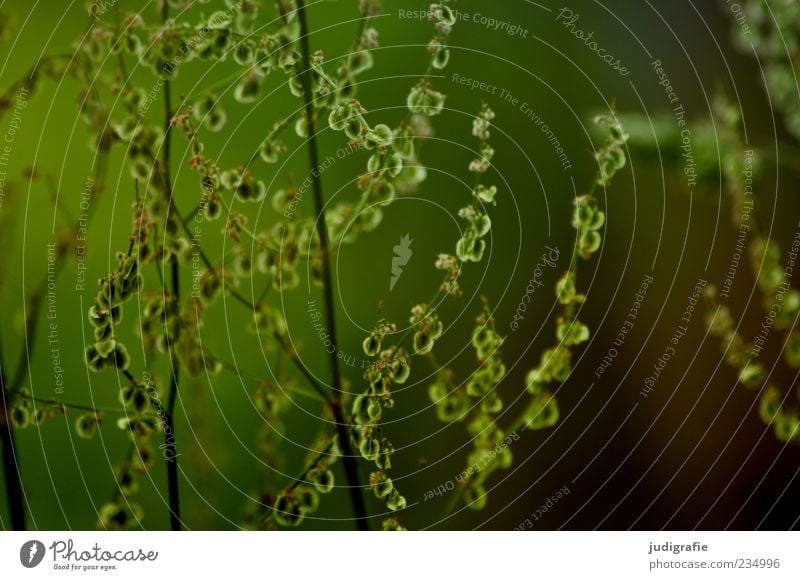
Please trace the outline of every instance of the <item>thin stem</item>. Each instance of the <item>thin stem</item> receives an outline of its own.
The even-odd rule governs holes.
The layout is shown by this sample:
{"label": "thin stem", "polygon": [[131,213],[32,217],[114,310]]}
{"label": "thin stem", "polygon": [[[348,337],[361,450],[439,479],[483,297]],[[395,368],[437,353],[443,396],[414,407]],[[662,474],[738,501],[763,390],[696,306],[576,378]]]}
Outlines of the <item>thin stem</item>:
{"label": "thin stem", "polygon": [[[311,57],[309,43],[309,31],[304,0],[297,0],[297,13],[300,24],[300,37],[303,71],[301,79],[304,93],[305,109],[308,126],[308,148],[316,215],[316,224],[322,255],[325,308],[328,327],[333,344],[337,346],[333,283],[330,262],[329,236],[325,219],[325,209],[322,188],[321,174],[316,170],[319,166],[319,155],[316,134],[315,110],[311,74]],[[334,348],[330,358],[334,394],[331,405],[342,454],[343,463],[358,530],[368,530],[367,512],[359,480],[358,466],[354,455],[341,401],[342,390],[338,355]]]}
{"label": "thin stem", "polygon": [[0,338],[0,394],[2,398],[0,402],[0,445],[2,449],[4,478],[12,529],[23,532],[26,528],[25,513],[25,498],[21,478],[16,459],[17,456],[12,423],[9,416],[10,402],[10,396],[7,396],[2,351],[2,343]]}
{"label": "thin stem", "polygon": [[[29,400],[42,405],[48,405],[58,407],[64,410],[85,411],[94,413],[100,415],[126,415],[131,414],[129,410],[122,408],[100,407],[52,399],[46,399],[34,396],[21,391],[12,393],[17,397]],[[144,413],[144,415],[149,415],[155,413]]]}
{"label": "thin stem", "polygon": [[[177,454],[175,435],[174,416],[174,410],[178,395],[180,379],[180,370],[173,346],[168,337],[168,347],[170,355],[171,375],[170,386],[165,413],[165,443],[170,452],[166,454],[167,459],[168,498],[170,513],[170,526],[173,531],[180,531],[182,527],[180,513],[180,505]],[[168,198],[168,206],[170,210],[174,207],[170,165],[171,137],[171,120],[172,114],[170,81],[166,78],[163,86],[164,90],[165,119],[163,149],[163,168],[165,183],[165,188]],[[178,310],[180,301],[179,267],[177,259],[172,259],[171,266],[172,307]],[[166,26],[169,18],[169,4],[167,0],[162,0],[162,24]]]}

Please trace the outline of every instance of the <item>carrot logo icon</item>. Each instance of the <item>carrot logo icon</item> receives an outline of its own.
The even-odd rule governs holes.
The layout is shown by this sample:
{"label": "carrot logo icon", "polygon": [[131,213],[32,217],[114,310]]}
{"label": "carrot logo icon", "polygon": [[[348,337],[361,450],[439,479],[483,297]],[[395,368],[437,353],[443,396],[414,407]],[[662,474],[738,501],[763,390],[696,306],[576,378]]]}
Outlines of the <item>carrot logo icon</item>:
{"label": "carrot logo icon", "polygon": [[407,233],[406,235],[401,237],[400,243],[393,248],[394,256],[392,259],[392,275],[390,281],[390,291],[393,289],[403,272],[403,268],[409,261],[413,253],[410,247],[413,241]]}
{"label": "carrot logo icon", "polygon": [[20,560],[22,565],[27,568],[33,568],[40,564],[44,557],[46,552],[44,544],[42,542],[35,540],[24,542],[20,550]]}

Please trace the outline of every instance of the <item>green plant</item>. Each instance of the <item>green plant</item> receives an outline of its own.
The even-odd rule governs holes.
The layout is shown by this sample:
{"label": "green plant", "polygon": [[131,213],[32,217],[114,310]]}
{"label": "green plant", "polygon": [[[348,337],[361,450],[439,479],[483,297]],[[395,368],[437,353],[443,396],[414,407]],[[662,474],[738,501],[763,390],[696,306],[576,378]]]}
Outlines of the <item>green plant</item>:
{"label": "green plant", "polygon": [[[500,350],[504,340],[495,325],[490,301],[485,299],[471,338],[478,365],[463,384],[456,385],[454,371],[436,364],[435,351],[444,327],[439,309],[443,301],[459,297],[462,268],[483,261],[492,224],[491,209],[503,196],[497,185],[488,183],[495,151],[490,142],[495,114],[486,103],[471,121],[477,148],[468,169],[475,177],[471,197],[459,212],[463,235],[434,261],[444,278],[430,299],[411,308],[409,330],[397,337],[395,323],[380,318],[362,346],[370,360],[362,386],[350,391],[341,370],[331,255],[377,228],[396,197],[420,188],[427,174],[420,163],[421,136],[429,135],[432,118],[443,113],[446,97],[429,79],[431,71],[444,69],[450,61],[449,37],[457,18],[446,1],[430,5],[429,16],[436,30],[428,46],[428,68],[406,97],[407,116],[393,127],[376,121],[356,96],[359,76],[370,68],[378,35],[372,24],[380,8],[375,0],[360,1],[361,16],[351,50],[339,63],[312,49],[305,0],[277,0],[277,17],[267,31],[256,26],[262,6],[254,0],[227,0],[226,9],[210,13],[184,12],[179,23],[170,14],[184,3],[166,0],[155,24],[140,14],[123,15],[117,4],[109,18],[94,18],[75,58],[47,56],[9,96],[23,88],[33,94],[41,77],[73,76],[84,84],[81,112],[93,136],[97,159],[90,193],[94,202],[106,184],[106,158],[112,150],[123,150],[131,184],[131,232],[127,246],[116,253],[116,266],[98,281],[99,289],[86,314],[94,333],[84,352],[89,370],[120,377],[119,408],[101,408],[36,397],[34,385],[25,385],[30,356],[24,350],[13,378],[0,366],[4,408],[3,448],[7,468],[15,431],[68,412],[79,437],[91,438],[111,415],[130,438],[128,451],[117,463],[114,495],[100,510],[98,526],[106,530],[140,527],[144,512],[135,500],[140,480],[164,455],[170,529],[184,528],[179,481],[180,436],[174,418],[184,387],[196,377],[243,372],[203,344],[204,315],[223,299],[231,298],[253,314],[249,330],[273,348],[275,363],[272,378],[248,377],[259,413],[274,426],[285,420],[287,392],[310,398],[322,405],[322,418],[302,471],[288,483],[267,477],[260,481],[259,507],[250,508],[243,523],[252,528],[299,525],[337,485],[335,470],[340,463],[357,528],[369,527],[364,486],[395,513],[408,504],[390,475],[394,449],[381,421],[393,408],[392,388],[408,382],[416,356],[428,359],[438,372],[429,394],[442,421],[465,421],[474,446],[466,462],[481,467],[465,476],[453,498],[477,509],[486,505],[485,481],[494,470],[511,465],[510,443],[523,428],[540,429],[555,425],[559,415],[553,388],[569,377],[573,350],[589,339],[589,329],[577,318],[585,297],[578,291],[578,265],[601,248],[604,213],[593,193],[624,167],[626,134],[615,114],[598,117],[606,139],[596,156],[598,173],[587,193],[576,198],[570,219],[576,235],[571,263],[554,290],[561,310],[555,322],[555,343],[526,378],[531,401],[505,430],[495,420],[504,403],[496,392],[506,373]],[[271,121],[261,144],[242,165],[225,166],[206,143],[206,135],[225,129],[229,91],[240,105],[251,106],[276,75],[296,100],[297,109]],[[331,343],[328,384],[315,377],[300,359],[274,293],[283,294],[300,287],[304,272],[323,297],[322,313]],[[326,206],[318,134],[326,121],[348,150],[365,156],[365,172],[357,177],[359,199]],[[174,100],[171,83],[192,60],[214,62],[229,58],[237,64],[235,73]],[[309,178],[299,187],[274,167],[286,152],[292,130],[308,151]],[[232,251],[218,259],[210,258],[198,234],[214,223]],[[173,146],[182,135],[195,181],[173,179]],[[281,216],[264,229],[251,228],[249,209],[266,200]],[[69,226],[58,239],[56,264],[61,268],[75,243],[77,226]],[[125,346],[133,301],[141,306],[138,330],[141,352]],[[25,324],[32,343],[42,301],[42,289],[31,295]],[[266,431],[258,444],[261,457],[275,466],[282,461],[276,442]],[[6,470],[10,501],[23,505],[16,467]],[[150,90],[128,72],[133,62],[149,71]],[[264,291],[249,298],[239,288],[256,276]],[[361,460],[375,465],[366,486],[361,485]],[[289,182],[269,192],[264,172]],[[180,208],[178,190],[192,195],[192,209]],[[383,529],[404,529],[397,516],[384,520]],[[185,292],[186,270],[192,270],[193,292]],[[24,527],[24,513],[14,512],[15,527]],[[313,211],[305,204],[304,193],[311,190]]]}
{"label": "green plant", "polygon": [[[741,137],[741,116],[732,103],[720,95],[716,102],[718,117],[723,120],[723,138],[728,145],[721,164],[728,197],[732,205],[733,224],[738,232],[737,253],[750,264],[761,299],[764,314],[757,334],[750,341],[743,335],[726,301],[737,272],[739,260],[735,258],[721,289],[712,286],[707,288],[705,293],[708,310],[706,321],[709,332],[719,338],[726,363],[737,371],[739,383],[745,387],[759,392],[760,399],[759,416],[768,425],[772,426],[777,438],[782,442],[800,443],[800,408],[790,400],[791,389],[781,388],[774,368],[768,371],[764,363],[759,360],[774,331],[782,334],[782,352],[784,364],[792,369],[800,368],[798,356],[799,335],[796,329],[796,323],[800,310],[800,291],[791,287],[792,275],[800,246],[800,239],[796,235],[784,257],[777,242],[764,233],[760,223],[754,185],[759,174],[759,161],[756,152],[746,146]],[[751,175],[750,182],[741,180],[741,175]]]}

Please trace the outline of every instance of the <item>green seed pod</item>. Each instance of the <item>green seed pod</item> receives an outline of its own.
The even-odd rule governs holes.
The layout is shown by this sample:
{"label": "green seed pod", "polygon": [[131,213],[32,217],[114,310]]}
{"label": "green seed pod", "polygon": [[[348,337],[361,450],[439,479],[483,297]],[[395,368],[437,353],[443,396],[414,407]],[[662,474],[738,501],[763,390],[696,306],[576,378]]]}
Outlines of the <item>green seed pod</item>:
{"label": "green seed pod", "polygon": [[200,278],[200,298],[203,303],[207,305],[212,304],[220,296],[222,289],[222,281],[220,277],[209,272],[205,272]]}
{"label": "green seed pod", "polygon": [[254,268],[252,257],[247,251],[239,251],[234,258],[234,271],[236,275],[241,278],[248,278],[252,275]]}
{"label": "green seed pod", "polygon": [[784,294],[783,305],[783,313],[787,313],[791,315],[796,315],[800,309],[800,290],[792,289]]}
{"label": "green seed pod", "polygon": [[373,67],[373,58],[371,52],[366,50],[361,50],[352,52],[349,54],[347,62],[347,69],[353,74],[359,74]]}
{"label": "green seed pod", "polygon": [[352,105],[348,103],[340,105],[329,113],[328,121],[330,128],[336,131],[343,131],[347,120],[350,115],[350,108]]}
{"label": "green seed pod", "polygon": [[113,130],[118,139],[126,143],[131,141],[142,129],[139,118],[136,116],[132,115],[125,118],[121,122],[113,124]]}
{"label": "green seed pod", "polygon": [[491,392],[482,400],[481,404],[481,408],[482,412],[489,414],[496,414],[500,412],[503,408],[503,404],[502,400],[495,392]]}
{"label": "green seed pod", "polygon": [[382,166],[383,158],[382,154],[376,153],[369,157],[367,164],[367,169],[368,173],[372,174],[376,173],[380,171]]}
{"label": "green seed pod", "polygon": [[138,479],[126,463],[120,470],[117,477],[117,484],[121,493],[126,496],[138,493],[139,487]]}
{"label": "green seed pod", "polygon": [[360,425],[367,425],[371,423],[367,410],[369,402],[366,394],[359,394],[354,400],[352,406],[352,415],[356,423]]}
{"label": "green seed pod", "polygon": [[358,84],[356,78],[352,75],[348,75],[341,80],[337,89],[335,97],[338,102],[346,101],[350,101],[356,98],[358,91]]}
{"label": "green seed pod", "polygon": [[254,44],[249,41],[243,41],[238,43],[233,52],[233,58],[235,62],[241,66],[249,65],[254,62],[255,58]]}
{"label": "green seed pod", "polygon": [[370,479],[371,486],[375,495],[379,500],[387,497],[394,491],[394,487],[392,481],[382,470],[381,472],[373,473]]}
{"label": "green seed pod", "polygon": [[303,97],[304,92],[301,76],[297,75],[290,78],[288,82],[288,86],[290,91],[293,96],[298,97]]}
{"label": "green seed pod", "polygon": [[599,210],[600,209],[595,209],[594,214],[592,219],[588,225],[588,228],[592,230],[598,230],[602,228],[605,223],[605,213]]}
{"label": "green seed pod", "polygon": [[147,92],[141,87],[132,87],[125,95],[125,103],[131,110],[136,111],[147,101]]}
{"label": "green seed pod", "polygon": [[494,357],[489,360],[487,367],[487,371],[493,383],[497,384],[505,376],[506,372],[506,367],[504,363],[498,357]]}
{"label": "green seed pod", "polygon": [[394,449],[388,441],[384,440],[382,447],[381,453],[375,461],[376,466],[380,469],[387,470],[391,468],[391,457],[394,453]]}
{"label": "green seed pod", "polygon": [[94,372],[100,372],[104,367],[106,363],[105,356],[101,355],[95,345],[91,344],[85,348],[85,359],[89,368]]}
{"label": "green seed pod", "polygon": [[358,115],[354,114],[345,120],[344,125],[344,131],[348,138],[354,140],[360,138],[361,134],[365,127],[365,123],[359,113]]}
{"label": "green seed pod", "polygon": [[334,473],[328,469],[317,468],[309,474],[309,478],[313,483],[315,488],[319,493],[324,494],[330,493],[333,489],[335,484]]}
{"label": "green seed pod", "polygon": [[451,27],[456,23],[456,17],[451,8],[444,4],[432,4],[429,10],[429,12],[436,20],[445,25]]}
{"label": "green seed pod", "polygon": [[465,234],[465,237],[460,238],[456,246],[456,254],[459,261],[465,262],[470,260],[471,253],[476,241],[475,239],[467,234]]}
{"label": "green seed pod", "polygon": [[141,182],[148,182],[152,168],[152,163],[142,158],[130,158],[130,173],[133,178]]}
{"label": "green seed pod", "polygon": [[393,511],[398,511],[406,508],[406,499],[398,493],[396,489],[393,489],[389,496],[386,504],[389,509]]}
{"label": "green seed pod", "polygon": [[140,414],[149,410],[151,403],[150,397],[145,388],[132,388],[129,397],[126,401],[135,413]]}
{"label": "green seed pod", "polygon": [[410,362],[408,358],[404,356],[404,357],[397,359],[397,366],[393,373],[392,377],[395,383],[400,384],[404,384],[410,376],[411,370]]}
{"label": "green seed pod", "polygon": [[466,487],[464,494],[464,503],[471,509],[478,511],[484,509],[488,501],[488,497],[485,489],[483,486],[476,483],[472,483]]}
{"label": "green seed pod", "polygon": [[616,170],[620,170],[624,168],[626,164],[627,160],[624,150],[620,147],[613,147],[609,152],[609,156],[611,160],[615,163]]}
{"label": "green seed pod", "polygon": [[[95,342],[105,343],[111,340],[113,335],[113,329],[111,324],[107,324],[101,327],[96,327],[93,334]],[[107,356],[111,349],[107,350],[107,351],[98,347],[98,349],[103,356]]]}
{"label": "green seed pod", "polygon": [[221,214],[222,208],[218,198],[214,196],[209,199],[206,205],[205,213],[205,217],[207,221],[213,221],[219,218]]}
{"label": "green seed pod", "polygon": [[748,361],[744,367],[740,371],[738,379],[741,384],[748,388],[756,388],[760,385],[764,377],[764,373],[763,368],[760,364],[751,362]]}
{"label": "green seed pod", "polygon": [[257,181],[247,177],[248,176],[243,176],[234,183],[233,189],[236,195],[241,201],[248,202],[260,202],[266,195],[266,185],[261,181]]}
{"label": "green seed pod", "polygon": [[424,82],[411,89],[407,98],[407,105],[410,111],[414,114],[419,114],[429,116],[434,116],[440,114],[443,108],[446,96],[441,93],[430,89],[429,85]]}
{"label": "green seed pod", "polygon": [[426,354],[432,351],[434,343],[434,341],[429,333],[423,330],[419,330],[414,333],[413,340],[413,346],[415,354]]}
{"label": "green seed pod", "polygon": [[112,308],[109,312],[113,324],[120,324],[122,320],[123,316],[123,311],[120,305]]}
{"label": "green seed pod", "polygon": [[359,444],[359,450],[363,458],[369,461],[375,461],[378,457],[380,453],[380,443],[377,439],[371,438],[366,438]]}
{"label": "green seed pod", "polygon": [[273,139],[266,139],[261,145],[259,149],[259,154],[263,160],[267,163],[273,164],[278,162],[280,153],[283,151],[283,146],[280,142]]}
{"label": "green seed pod", "polygon": [[543,391],[528,409],[526,416],[526,426],[528,429],[535,430],[553,426],[558,421],[559,415],[559,411],[555,400],[548,391]]}
{"label": "green seed pod", "polygon": [[[383,212],[380,207],[373,206],[364,209],[358,216],[358,224],[361,229],[366,232],[371,232],[380,225],[383,220]],[[390,200],[386,200],[380,205],[386,205],[392,201]]]}
{"label": "green seed pod", "polygon": [[122,37],[123,50],[129,54],[134,55],[140,56],[142,53],[142,49],[143,47],[141,39],[133,33],[128,33]]}
{"label": "green seed pod", "polygon": [[130,356],[125,346],[120,343],[115,341],[114,348],[110,356],[111,362],[118,369],[124,371],[128,369],[130,364]]}
{"label": "green seed pod", "polygon": [[25,429],[30,423],[30,414],[28,409],[20,404],[16,404],[11,408],[10,417],[12,426],[17,429]]}
{"label": "green seed pod", "polygon": [[448,388],[446,384],[440,381],[438,381],[431,384],[428,389],[428,394],[431,402],[438,405],[447,398],[448,394]]}
{"label": "green seed pod", "polygon": [[372,423],[376,423],[380,420],[382,413],[382,408],[381,404],[377,401],[371,401],[367,406],[367,413]]}
{"label": "green seed pod", "polygon": [[780,412],[781,400],[781,391],[773,385],[769,385],[764,390],[760,398],[759,415],[763,422],[768,425],[774,421]]}
{"label": "green seed pod", "polygon": [[227,120],[227,114],[223,109],[217,106],[206,114],[203,120],[204,125],[210,132],[220,132],[224,127]]}
{"label": "green seed pod", "polygon": [[278,497],[274,506],[274,519],[281,525],[289,527],[296,527],[301,524],[305,516],[304,512],[300,504],[296,499],[291,491],[286,491]]}
{"label": "green seed pod", "polygon": [[81,438],[90,439],[96,434],[98,425],[98,417],[93,413],[89,413],[78,416],[75,423],[76,432]]}
{"label": "green seed pod", "polygon": [[244,76],[244,78],[239,82],[234,90],[234,99],[241,103],[252,103],[256,101],[259,95],[262,79],[260,76],[251,72]]}
{"label": "green seed pod", "polygon": [[388,147],[392,145],[393,135],[391,128],[384,124],[379,124],[365,133],[364,137],[366,146],[369,150],[375,147]]}
{"label": "green seed pod", "polygon": [[476,197],[483,202],[489,204],[496,205],[495,197],[498,191],[495,185],[488,188],[482,185],[479,185],[474,192]]}
{"label": "green seed pod", "polygon": [[787,339],[784,350],[784,359],[789,367],[796,369],[800,368],[800,332],[792,332]]}
{"label": "green seed pod", "polygon": [[486,241],[470,236],[469,237],[463,238],[457,243],[456,252],[459,260],[466,262],[481,262],[486,246]]}
{"label": "green seed pod", "polygon": [[54,414],[53,407],[37,407],[35,411],[31,416],[32,424],[35,426],[40,426],[46,421],[52,418]]}
{"label": "green seed pod", "polygon": [[458,422],[466,418],[471,406],[469,399],[464,395],[457,393],[453,393],[441,400],[437,407],[437,416],[440,421],[445,422]]}
{"label": "green seed pod", "polygon": [[576,320],[575,320],[570,323],[562,322],[559,323],[556,330],[556,338],[566,346],[577,345],[589,340],[590,334],[588,327]]}
{"label": "green seed pod", "polygon": [[602,242],[602,239],[599,233],[595,231],[584,231],[579,236],[576,248],[580,257],[584,259],[589,259],[593,253],[597,251],[600,247]]}
{"label": "green seed pod", "polygon": [[303,512],[308,513],[313,513],[319,508],[319,497],[318,493],[314,488],[302,485],[297,487],[294,491],[295,496]]}
{"label": "green seed pod", "polygon": [[[391,182],[380,179],[374,181],[371,185],[369,193],[372,200],[381,207],[385,207],[391,204],[396,198],[396,189]],[[365,209],[359,217],[359,222],[366,231],[370,231],[379,224],[382,218],[382,211],[377,207],[373,206]]]}
{"label": "green seed pod", "polygon": [[115,503],[107,503],[102,506],[99,512],[99,523],[102,528],[107,529],[125,529],[127,526],[127,518],[123,511],[121,506]]}
{"label": "green seed pod", "polygon": [[399,522],[396,518],[392,517],[387,519],[383,521],[382,527],[383,531],[407,531]]}
{"label": "green seed pod", "polygon": [[100,309],[97,304],[91,306],[89,310],[89,320],[92,325],[96,328],[107,326],[109,322],[109,312],[101,309]]}
{"label": "green seed pod", "polygon": [[784,281],[784,271],[779,264],[765,264],[759,273],[757,283],[764,294],[775,294],[783,283]]}
{"label": "green seed pod", "polygon": [[396,178],[401,172],[403,168],[403,158],[398,152],[394,152],[387,157],[386,168],[388,173],[392,178]]}
{"label": "green seed pod", "polygon": [[449,61],[450,57],[450,51],[446,46],[442,45],[438,45],[434,50],[433,57],[431,63],[434,68],[439,69],[444,69],[447,65]]}
{"label": "green seed pod", "polygon": [[113,352],[116,345],[116,341],[110,336],[95,342],[96,350],[100,357],[107,358]]}
{"label": "green seed pod", "polygon": [[139,473],[143,473],[152,469],[155,464],[155,452],[152,445],[144,441],[137,442],[137,452],[135,455],[132,468]]}
{"label": "green seed pod", "polygon": [[800,418],[797,411],[795,410],[788,413],[781,413],[775,420],[773,424],[776,437],[783,442],[795,442],[800,436]]}
{"label": "green seed pod", "polygon": [[755,264],[759,264],[763,258],[764,262],[773,264],[778,262],[781,257],[781,252],[780,247],[775,240],[762,237],[756,237],[752,243],[750,249],[751,258]]}
{"label": "green seed pod", "polygon": [[299,137],[304,139],[308,138],[308,120],[306,116],[304,111],[300,111],[296,116],[294,127],[295,134]]}
{"label": "green seed pod", "polygon": [[125,256],[124,254],[121,256],[117,255],[121,262],[121,265],[119,270],[119,274],[123,280],[135,277],[138,272],[138,263],[135,256]]}
{"label": "green seed pod", "polygon": [[372,357],[376,356],[379,352],[381,347],[381,339],[376,333],[371,333],[362,343],[362,347],[364,352],[366,356]]}
{"label": "green seed pod", "polygon": [[556,284],[555,289],[559,304],[564,305],[568,305],[576,302],[577,293],[576,295],[575,275],[571,272],[566,272]]}

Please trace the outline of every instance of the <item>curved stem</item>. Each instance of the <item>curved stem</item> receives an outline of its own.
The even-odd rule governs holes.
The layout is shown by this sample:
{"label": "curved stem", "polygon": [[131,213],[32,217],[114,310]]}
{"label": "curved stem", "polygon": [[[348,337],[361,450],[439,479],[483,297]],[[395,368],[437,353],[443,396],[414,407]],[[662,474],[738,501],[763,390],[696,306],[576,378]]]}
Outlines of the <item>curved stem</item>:
{"label": "curved stem", "polygon": [[[300,24],[300,38],[303,70],[301,79],[304,93],[305,111],[308,124],[308,148],[316,215],[316,224],[322,255],[325,308],[328,327],[333,344],[337,345],[333,282],[330,264],[330,252],[329,237],[325,217],[325,209],[319,165],[319,154],[316,133],[315,109],[313,101],[311,61],[309,42],[309,33],[304,0],[297,0],[297,13]],[[349,433],[341,401],[342,390],[339,361],[335,348],[330,357],[334,395],[331,401],[331,405],[337,432],[353,510],[358,530],[368,530],[368,524],[366,508],[359,479],[358,466],[352,451]]]}
{"label": "curved stem", "polygon": [[[181,531],[180,505],[177,454],[174,421],[174,410],[178,395],[180,378],[180,369],[173,345],[168,342],[171,370],[170,385],[165,412],[165,443],[170,453],[165,453],[167,460],[168,499],[170,512],[170,526],[173,531]],[[171,134],[171,119],[172,115],[170,81],[165,78],[164,87],[165,120],[163,150],[163,168],[166,191],[170,210],[174,208],[170,164]],[[180,293],[178,260],[172,260],[171,267],[172,305],[175,309],[179,308]],[[163,0],[162,15],[162,22],[165,26],[169,17],[169,2]]]}
{"label": "curved stem", "polygon": [[9,416],[10,402],[10,394],[7,393],[2,355],[2,346],[0,343],[0,394],[2,398],[0,402],[0,448],[2,448],[2,455],[4,478],[12,529],[18,531],[26,530],[25,511],[25,498],[21,478],[16,459],[17,456],[12,423]]}

